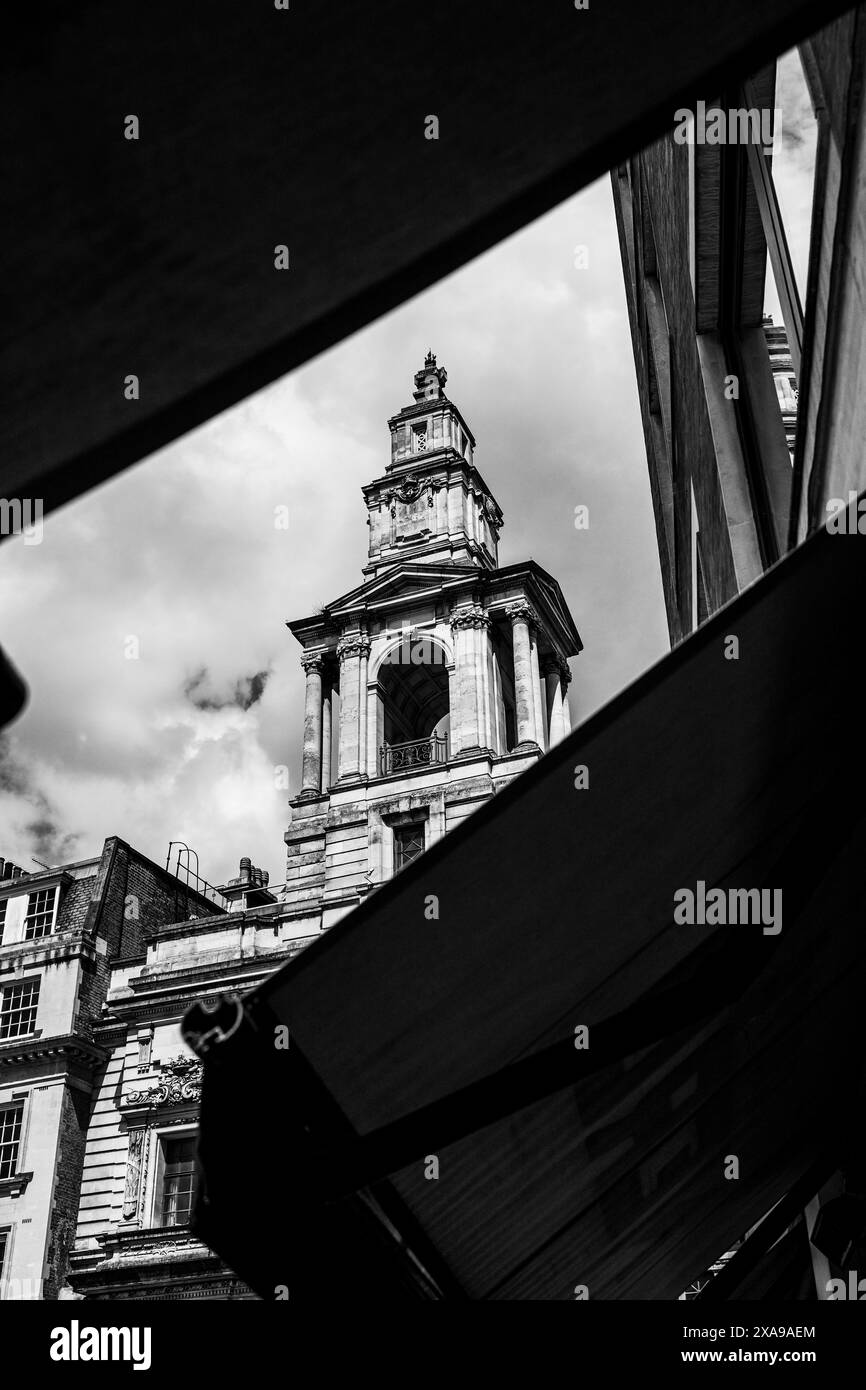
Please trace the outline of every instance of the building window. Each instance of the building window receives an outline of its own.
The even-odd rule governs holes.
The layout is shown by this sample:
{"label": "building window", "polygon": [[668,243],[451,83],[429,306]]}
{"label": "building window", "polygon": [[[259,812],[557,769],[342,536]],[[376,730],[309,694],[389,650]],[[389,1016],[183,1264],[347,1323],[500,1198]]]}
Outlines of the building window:
{"label": "building window", "polygon": [[8,900],[4,898],[5,899],[0,900],[0,944],[2,944],[6,916],[7,904]]}
{"label": "building window", "polygon": [[[19,1104],[0,1108],[0,1180],[11,1178],[17,1173],[22,1124],[23,1106]],[[0,1273],[2,1273],[2,1253],[0,1253]],[[5,1239],[5,1232],[0,1232],[0,1239]]]}
{"label": "building window", "polygon": [[4,988],[0,994],[0,1041],[30,1034],[35,1030],[39,992],[39,979],[16,983]]}
{"label": "building window", "polygon": [[161,1140],[163,1168],[158,1207],[158,1224],[163,1227],[186,1226],[190,1221],[195,1185],[195,1158],[196,1140],[193,1134],[174,1139]]}
{"label": "building window", "polygon": [[32,940],[43,937],[52,931],[57,890],[53,888],[37,890],[29,894],[25,923],[24,940]]}
{"label": "building window", "polygon": [[428,446],[428,436],[427,421],[413,427],[413,448],[414,452],[419,453],[424,452]]}
{"label": "building window", "polygon": [[396,873],[422,855],[425,847],[424,838],[424,821],[418,821],[394,828],[394,867]]}

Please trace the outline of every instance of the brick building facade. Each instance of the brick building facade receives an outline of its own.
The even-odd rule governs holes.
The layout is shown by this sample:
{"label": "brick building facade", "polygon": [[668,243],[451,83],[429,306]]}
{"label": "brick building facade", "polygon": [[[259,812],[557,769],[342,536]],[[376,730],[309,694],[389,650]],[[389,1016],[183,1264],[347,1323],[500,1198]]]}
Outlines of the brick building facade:
{"label": "brick building facade", "polygon": [[100,1022],[115,962],[135,958],[142,946],[142,923],[156,924],[204,907],[195,894],[188,894],[176,879],[117,838],[106,840],[101,856],[29,874],[9,862],[0,863],[0,1298],[56,1298],[64,1284],[77,1223],[88,1131],[108,1058]]}

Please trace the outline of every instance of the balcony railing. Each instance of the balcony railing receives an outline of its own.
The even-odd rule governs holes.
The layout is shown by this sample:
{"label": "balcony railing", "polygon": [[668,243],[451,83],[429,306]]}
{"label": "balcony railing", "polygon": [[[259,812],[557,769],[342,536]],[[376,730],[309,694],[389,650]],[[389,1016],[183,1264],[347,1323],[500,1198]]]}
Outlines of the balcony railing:
{"label": "balcony railing", "polygon": [[380,749],[380,775],[387,776],[421,767],[448,763],[448,740],[446,735],[438,736],[434,735],[425,739],[384,745]]}

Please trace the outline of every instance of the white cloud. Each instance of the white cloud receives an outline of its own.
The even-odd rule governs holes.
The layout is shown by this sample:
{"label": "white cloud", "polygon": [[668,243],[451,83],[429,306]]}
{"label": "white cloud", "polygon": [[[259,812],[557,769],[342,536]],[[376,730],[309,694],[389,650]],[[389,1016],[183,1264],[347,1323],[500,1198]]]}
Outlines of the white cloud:
{"label": "white cloud", "polygon": [[[119,834],[160,861],[170,838],[182,838],[199,851],[203,874],[213,882],[233,874],[243,853],[283,880],[287,793],[274,790],[273,766],[287,763],[298,785],[304,685],[295,642],[283,625],[360,583],[368,538],[360,486],[383,472],[388,458],[387,418],[411,399],[412,378],[429,346],[449,372],[448,390],[479,439],[478,465],[505,511],[502,564],[532,556],[560,580],[587,648],[575,666],[572,702],[584,717],[665,652],[666,630],[620,263],[609,187],[604,180],[497,248],[315,361],[46,520],[43,544],[29,547],[10,540],[0,550],[3,643],[32,688],[30,707],[7,734],[7,789],[0,792],[0,852],[20,862],[95,854],[108,834]],[[224,700],[257,673],[268,672],[261,698],[248,708],[199,709],[184,690],[204,671],[193,691]],[[591,506],[590,531],[575,532],[572,513],[579,502]],[[573,269],[574,244],[589,246],[590,270]],[[131,635],[140,641],[140,660],[126,660],[123,643]],[[289,531],[273,526],[277,506],[289,507]]]}

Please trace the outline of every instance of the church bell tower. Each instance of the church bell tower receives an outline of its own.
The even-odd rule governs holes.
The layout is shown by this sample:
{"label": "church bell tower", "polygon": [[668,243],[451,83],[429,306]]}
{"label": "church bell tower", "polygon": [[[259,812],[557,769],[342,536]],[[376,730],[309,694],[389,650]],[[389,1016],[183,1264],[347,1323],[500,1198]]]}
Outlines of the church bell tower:
{"label": "church bell tower", "polygon": [[300,645],[306,678],[301,789],[291,802],[285,898],[300,936],[326,929],[561,739],[570,728],[567,690],[571,677],[568,661],[581,651],[581,640],[557,582],[532,560],[502,568],[497,561],[503,514],[475,463],[475,438],[458,408],[445,394],[447,374],[430,351],[414,379],[413,400],[389,420],[390,458],[383,474],[363,487],[370,541],[363,583],[313,616],[287,624]]}

